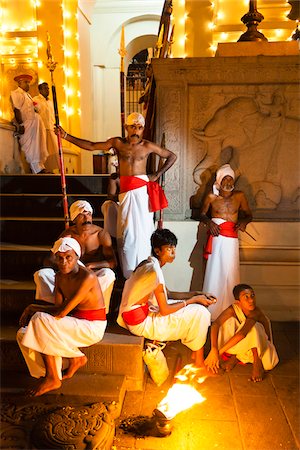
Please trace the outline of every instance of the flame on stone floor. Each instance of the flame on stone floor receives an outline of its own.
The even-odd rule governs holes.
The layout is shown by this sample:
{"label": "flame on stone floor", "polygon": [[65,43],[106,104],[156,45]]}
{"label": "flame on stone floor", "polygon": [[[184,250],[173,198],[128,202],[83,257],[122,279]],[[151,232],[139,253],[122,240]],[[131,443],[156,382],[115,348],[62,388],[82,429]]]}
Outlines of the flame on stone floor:
{"label": "flame on stone floor", "polygon": [[175,417],[178,413],[190,408],[194,405],[204,402],[207,399],[201,395],[197,389],[197,385],[202,383],[206,380],[206,376],[201,375],[201,369],[190,364],[183,367],[183,369],[175,375],[175,382],[169,390],[167,394],[158,405],[157,408],[160,411],[170,420]]}

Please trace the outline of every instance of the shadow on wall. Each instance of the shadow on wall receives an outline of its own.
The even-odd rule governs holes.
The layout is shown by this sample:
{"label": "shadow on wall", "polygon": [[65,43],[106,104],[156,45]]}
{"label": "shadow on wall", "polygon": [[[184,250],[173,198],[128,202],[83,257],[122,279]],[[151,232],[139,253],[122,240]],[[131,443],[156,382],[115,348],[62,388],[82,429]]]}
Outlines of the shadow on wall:
{"label": "shadow on wall", "polygon": [[197,233],[197,240],[189,258],[189,263],[193,270],[192,278],[191,279],[190,290],[202,290],[203,283],[205,270],[205,261],[203,257],[203,250],[205,246],[207,238],[207,228],[201,223],[199,223]]}

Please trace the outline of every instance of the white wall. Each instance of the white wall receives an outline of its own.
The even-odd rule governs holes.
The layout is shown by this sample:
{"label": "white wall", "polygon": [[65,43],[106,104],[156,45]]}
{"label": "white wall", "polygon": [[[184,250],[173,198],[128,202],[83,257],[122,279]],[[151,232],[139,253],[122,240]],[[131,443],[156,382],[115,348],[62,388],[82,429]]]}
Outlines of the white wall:
{"label": "white wall", "polygon": [[[125,28],[125,44],[128,53],[124,60],[126,73],[130,59],[137,53],[145,48],[154,46],[156,42],[160,18],[163,6],[163,0],[136,2],[126,2],[126,9],[123,1],[96,1],[94,8],[90,8],[83,11],[86,15],[79,18],[81,67],[82,77],[85,81],[81,86],[82,100],[81,137],[97,141],[102,141],[112,136],[121,135],[120,105],[120,57],[119,53],[122,24]],[[92,162],[92,152],[82,152],[82,173],[93,173]],[[83,10],[87,2],[81,1]]]}
{"label": "white wall", "polygon": [[[300,308],[299,304],[300,292],[300,266],[299,255],[300,241],[299,226],[297,222],[276,222],[253,222],[247,226],[247,231],[257,240],[255,241],[244,233],[239,233],[240,251],[240,266],[241,282],[249,284],[255,289],[258,305],[264,310],[271,320],[282,321],[300,321]],[[204,269],[203,264],[203,246],[206,240],[206,229],[196,221],[176,221],[172,222],[164,222],[164,228],[170,229],[178,238],[175,261],[162,267],[168,289],[175,291],[202,290]]]}

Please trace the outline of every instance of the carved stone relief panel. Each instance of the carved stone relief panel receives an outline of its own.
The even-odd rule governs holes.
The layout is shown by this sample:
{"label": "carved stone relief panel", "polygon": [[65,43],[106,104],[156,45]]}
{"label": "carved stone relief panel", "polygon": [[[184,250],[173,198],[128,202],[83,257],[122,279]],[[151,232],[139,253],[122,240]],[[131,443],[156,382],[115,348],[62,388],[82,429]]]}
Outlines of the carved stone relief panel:
{"label": "carved stone relief panel", "polygon": [[196,190],[192,206],[198,207],[208,186],[210,186],[216,170],[221,164],[230,163],[237,176],[236,188],[244,191],[252,209],[260,215],[280,218],[297,216],[299,197],[299,145],[300,117],[295,114],[299,93],[296,87],[287,89],[281,85],[211,86],[208,93],[207,86],[192,87],[189,92],[189,117],[194,118],[189,125],[188,147],[191,153],[189,160],[193,167],[193,179],[188,186],[188,191],[192,191],[196,184]]}
{"label": "carved stone relief panel", "polygon": [[[154,73],[158,89],[157,106],[157,127],[161,133],[166,132],[167,147],[177,152],[178,160],[166,175],[177,179],[179,194],[168,191],[170,206],[166,214],[170,220],[183,219],[191,216],[191,208],[199,208],[204,195],[211,187],[216,170],[221,164],[230,163],[237,174],[236,188],[245,191],[255,217],[265,219],[295,219],[299,217],[299,207],[300,197],[299,178],[300,160],[299,155],[300,95],[298,82],[299,70],[299,57],[289,56],[268,57],[259,56],[255,57],[200,58],[161,60],[154,63]],[[174,95],[174,89],[178,92],[178,96]]]}
{"label": "carved stone relief panel", "polygon": [[163,86],[159,89],[160,107],[160,113],[159,120],[157,124],[157,142],[160,142],[162,134],[165,133],[165,146],[177,155],[177,160],[171,171],[166,172],[165,190],[169,203],[169,207],[164,215],[169,216],[181,218],[183,206],[183,191],[182,187],[185,181],[184,171],[185,157],[182,151],[184,145],[183,122],[183,104],[182,100],[183,92],[183,87],[170,87],[167,89]]}

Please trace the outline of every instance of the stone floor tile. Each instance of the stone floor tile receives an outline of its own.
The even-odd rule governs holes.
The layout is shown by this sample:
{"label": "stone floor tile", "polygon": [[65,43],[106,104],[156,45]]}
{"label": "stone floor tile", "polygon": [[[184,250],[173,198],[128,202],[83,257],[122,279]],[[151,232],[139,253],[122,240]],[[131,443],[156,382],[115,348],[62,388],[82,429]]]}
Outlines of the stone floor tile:
{"label": "stone floor tile", "polygon": [[290,427],[295,440],[297,444],[296,448],[300,449],[300,416],[299,397],[298,397],[295,402],[295,397],[285,397],[279,400],[282,406],[284,412],[287,418],[288,423]]}
{"label": "stone floor tile", "polygon": [[300,372],[299,360],[295,357],[293,359],[287,360],[283,360],[279,361],[279,364],[273,369],[272,370],[272,375],[279,375],[286,376],[290,377],[291,376],[299,378]]}
{"label": "stone floor tile", "polygon": [[[276,393],[270,375],[267,374],[262,382],[255,383],[250,380],[251,372],[246,374],[240,374],[232,371],[229,375],[233,393],[236,396],[242,395],[261,396],[268,396],[272,397],[276,396]],[[252,367],[250,364],[248,366]]]}
{"label": "stone floor tile", "polygon": [[238,417],[244,445],[246,450],[275,450],[279,449],[288,450],[297,450],[297,445],[294,438],[280,403],[275,397],[263,396],[251,396],[241,395],[236,397],[236,405]]}
{"label": "stone floor tile", "polygon": [[295,401],[299,406],[299,400],[300,388],[299,381],[298,377],[280,376],[281,375],[272,374],[271,378],[277,394],[279,398],[288,397],[294,397]]}

